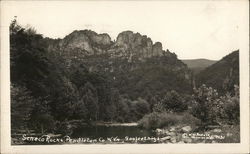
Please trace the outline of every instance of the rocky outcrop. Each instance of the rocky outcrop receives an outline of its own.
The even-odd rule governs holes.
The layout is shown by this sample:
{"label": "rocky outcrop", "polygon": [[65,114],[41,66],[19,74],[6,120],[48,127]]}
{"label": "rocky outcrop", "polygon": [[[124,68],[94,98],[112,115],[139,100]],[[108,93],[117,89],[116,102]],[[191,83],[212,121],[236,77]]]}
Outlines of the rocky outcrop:
{"label": "rocky outcrop", "polygon": [[75,31],[60,40],[57,40],[56,43],[51,43],[48,47],[50,51],[53,50],[59,50],[65,54],[66,54],[71,57],[73,54],[73,58],[76,55],[81,57],[93,55],[99,55],[105,53],[106,49],[111,46],[113,42],[111,40],[110,36],[107,34],[97,34],[96,32],[89,30],[81,30],[79,31]]}
{"label": "rocky outcrop", "polygon": [[182,127],[181,130],[184,132],[189,132],[193,129],[189,126],[184,126],[186,127]]}
{"label": "rocky outcrop", "polygon": [[139,91],[136,89],[144,89],[150,85],[150,89],[155,92],[162,89],[167,90],[175,90],[178,92],[190,92],[192,87],[190,85],[190,73],[186,65],[179,60],[176,55],[168,50],[163,50],[162,43],[158,42],[154,43],[148,36],[128,31],[121,32],[117,37],[116,41],[112,41],[108,34],[98,34],[95,32],[88,30],[82,30],[80,31],[75,31],[65,37],[66,38],[55,40],[48,40],[48,48],[50,52],[56,54],[55,56],[62,58],[65,67],[70,68],[74,64],[81,63],[91,72],[96,72],[105,74],[115,87],[119,88],[122,93],[129,93],[133,98],[145,96],[143,90]]}
{"label": "rocky outcrop", "polygon": [[113,47],[110,51],[114,51],[114,55],[117,55],[114,57],[121,56],[126,56],[131,59],[132,56],[135,59],[143,60],[145,58],[149,58],[155,56],[163,56],[164,52],[166,52],[162,49],[162,45],[160,42],[156,42],[154,45],[151,39],[145,35],[142,35],[138,33],[134,33],[131,31],[124,31],[118,35],[117,39]]}
{"label": "rocky outcrop", "polygon": [[160,139],[160,142],[165,143],[181,143],[179,144],[188,143],[224,143],[224,141],[227,137],[227,141],[230,137],[231,139],[233,138],[233,134],[230,132],[224,130],[223,132],[222,128],[218,128],[210,130],[204,131],[198,131],[200,132],[195,131],[195,129],[190,126],[172,126],[168,128],[164,128],[160,129],[158,127],[155,131],[158,137],[159,135]]}
{"label": "rocky outcrop", "polygon": [[157,42],[151,47],[153,48],[152,52],[152,56],[162,56],[164,51],[162,49],[162,43],[158,42]]}
{"label": "rocky outcrop", "polygon": [[80,50],[85,51],[90,55],[94,53],[94,51],[91,45],[90,38],[83,32],[78,32],[76,31],[72,33],[64,38],[59,44],[61,50],[64,50],[69,51],[77,49]]}
{"label": "rocky outcrop", "polygon": [[161,141],[165,143],[192,143],[193,141],[192,139],[185,134],[186,133],[193,131],[193,129],[189,126],[183,126],[185,127],[177,126],[171,126],[173,127],[163,129],[159,129],[159,128],[155,130],[156,134],[159,136],[161,136]]}
{"label": "rocky outcrop", "polygon": [[68,57],[75,57],[76,54],[80,57],[84,57],[94,55],[109,54],[111,58],[121,58],[126,59],[131,62],[131,61],[138,60],[142,61],[147,58],[158,56],[166,56],[170,57],[175,55],[168,50],[164,51],[160,42],[153,43],[151,39],[145,35],[141,35],[140,33],[134,33],[131,31],[125,31],[120,33],[117,37],[116,41],[112,43],[110,36],[107,34],[97,34],[96,32],[89,30],[82,30],[78,31],[75,31],[68,35],[62,39],[52,41],[49,46],[49,50],[59,50],[63,52],[63,54],[67,54]]}

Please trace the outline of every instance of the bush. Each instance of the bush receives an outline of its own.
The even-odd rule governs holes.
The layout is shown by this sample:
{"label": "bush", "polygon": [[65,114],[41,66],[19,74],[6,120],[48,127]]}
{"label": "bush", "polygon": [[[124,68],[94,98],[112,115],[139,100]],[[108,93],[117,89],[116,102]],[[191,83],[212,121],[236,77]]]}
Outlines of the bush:
{"label": "bush", "polygon": [[153,108],[153,112],[166,112],[166,110],[162,102],[156,102],[158,103],[154,104]]}
{"label": "bush", "polygon": [[172,91],[166,93],[163,98],[162,101],[165,106],[165,108],[167,111],[174,112],[182,112],[186,110],[187,110],[188,107],[187,104],[181,95],[179,95],[176,91],[172,90]]}
{"label": "bush", "polygon": [[130,109],[128,105],[129,105],[130,101],[131,100],[121,97],[120,97],[119,101],[117,103],[117,108],[116,106],[117,114],[116,121],[121,122],[128,122],[130,119],[130,115],[129,117],[130,111]]}
{"label": "bush", "polygon": [[201,120],[195,117],[191,114],[187,113],[183,113],[185,114],[182,114],[182,120],[181,118],[182,122],[182,123],[187,124],[193,127],[193,128],[197,126],[200,126],[201,124]]}
{"label": "bush", "polygon": [[220,109],[219,114],[218,112],[220,122],[227,124],[239,124],[240,118],[240,111],[239,100],[239,96],[237,95],[233,96],[227,95],[220,98],[220,103],[219,107]]}
{"label": "bush", "polygon": [[52,132],[55,125],[55,122],[53,118],[50,114],[46,113],[41,113],[43,114],[35,115],[33,116],[31,120],[31,122],[32,128],[33,128],[39,132],[39,130],[42,134],[46,132]]}
{"label": "bush", "polygon": [[73,128],[69,121],[65,121],[61,122],[57,121],[56,124],[56,133],[58,133],[64,135],[71,135],[73,132]]}
{"label": "bush", "polygon": [[193,99],[193,103],[191,113],[196,117],[200,119],[204,125],[211,124],[215,123],[216,119],[216,111],[219,100],[218,94],[216,90],[210,87],[209,88],[205,85],[202,85],[201,87],[194,91]]}
{"label": "bush", "polygon": [[138,123],[139,126],[147,129],[153,128],[157,128],[159,125],[159,120],[161,116],[162,113],[158,113],[154,112],[149,114],[148,114],[143,117]]}
{"label": "bush", "polygon": [[34,106],[34,104],[37,100],[33,97],[31,96],[31,92],[25,87],[17,85],[12,84],[11,87],[11,128],[14,129],[28,129],[28,127],[29,121],[31,117],[30,115]]}
{"label": "bush", "polygon": [[130,108],[131,106],[131,115],[134,116],[135,119],[137,120],[141,119],[144,115],[150,112],[150,107],[149,103],[145,100],[141,98],[138,98],[138,99],[132,102]]}
{"label": "bush", "polygon": [[178,113],[180,114],[172,113],[163,112],[161,113],[154,112],[146,115],[138,122],[139,126],[147,129],[151,129],[167,127],[171,126],[182,125],[189,125],[193,127],[200,125],[200,120],[194,117],[190,114],[186,113]]}
{"label": "bush", "polygon": [[229,123],[234,123],[239,124],[239,117],[240,113],[239,104],[239,99],[234,97],[226,104],[224,111],[225,111],[226,119],[227,119]]}
{"label": "bush", "polygon": [[193,115],[201,120],[204,126],[206,125],[213,124],[239,124],[239,117],[240,113],[239,108],[239,90],[238,86],[235,85],[235,91],[234,93],[230,95],[229,93],[224,96],[218,97],[218,95],[217,91],[212,88],[208,88],[204,85],[203,85],[198,89],[196,90],[194,95],[193,96],[193,102],[191,111],[189,112],[193,114]]}

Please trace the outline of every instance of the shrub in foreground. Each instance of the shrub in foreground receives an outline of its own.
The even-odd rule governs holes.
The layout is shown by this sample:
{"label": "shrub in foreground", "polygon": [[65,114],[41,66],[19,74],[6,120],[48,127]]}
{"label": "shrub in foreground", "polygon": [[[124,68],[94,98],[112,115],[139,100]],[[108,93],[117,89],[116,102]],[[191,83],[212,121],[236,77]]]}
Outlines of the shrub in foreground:
{"label": "shrub in foreground", "polygon": [[180,114],[175,113],[171,113],[163,112],[161,113],[155,112],[151,113],[146,115],[138,122],[139,126],[147,129],[151,129],[167,127],[171,126],[184,125],[188,125],[194,127],[200,125],[200,120],[196,118],[190,114],[186,113],[178,113]]}

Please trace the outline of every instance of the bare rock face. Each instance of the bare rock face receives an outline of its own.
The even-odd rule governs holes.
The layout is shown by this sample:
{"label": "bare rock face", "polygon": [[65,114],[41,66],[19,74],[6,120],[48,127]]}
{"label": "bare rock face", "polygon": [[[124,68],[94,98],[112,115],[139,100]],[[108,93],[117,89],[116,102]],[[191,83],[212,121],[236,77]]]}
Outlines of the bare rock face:
{"label": "bare rock face", "polygon": [[75,51],[81,52],[85,55],[89,55],[100,54],[104,53],[104,49],[111,45],[112,43],[110,36],[107,34],[97,34],[96,32],[88,30],[83,30],[79,31],[75,31],[68,35],[63,39],[59,42],[59,46],[60,50],[68,51],[73,52],[77,52]]}
{"label": "bare rock face", "polygon": [[79,35],[84,35],[88,37],[91,44],[94,45],[110,45],[112,43],[111,40],[110,36],[107,34],[106,33],[102,34],[97,34],[96,32],[89,30],[80,30],[82,31],[77,31],[75,32]]}
{"label": "bare rock face", "polygon": [[94,34],[89,36],[90,37],[92,42],[96,43],[98,45],[110,45],[112,43],[111,40],[110,36],[109,35],[105,33],[106,34],[99,34],[99,35],[95,33]]}
{"label": "bare rock face", "polygon": [[157,42],[153,45],[153,49],[152,53],[153,51],[152,55],[155,56],[162,56],[163,55],[162,44],[163,43]]}
{"label": "bare rock face", "polygon": [[89,30],[82,30],[78,31],[76,30],[62,39],[56,40],[49,46],[49,50],[56,50],[63,51],[63,54],[70,57],[82,57],[94,55],[108,54],[112,58],[120,58],[125,59],[129,62],[136,61],[136,60],[143,61],[147,58],[158,56],[159,57],[164,56],[168,57],[172,57],[174,54],[168,51],[164,51],[160,42],[153,43],[151,39],[145,35],[141,35],[140,33],[135,33],[131,31],[125,31],[120,33],[117,37],[116,41],[112,42],[110,37],[107,33],[101,34],[97,34],[96,32]]}
{"label": "bare rock face", "polygon": [[90,39],[89,38],[86,34],[82,32],[74,31],[74,32],[64,38],[59,44],[60,48],[64,50],[72,50],[76,49],[83,50],[87,51],[89,54],[93,54],[94,51],[90,43]]}
{"label": "bare rock face", "polygon": [[117,46],[121,46],[122,48],[122,46],[126,48],[128,48],[130,44],[131,44],[134,39],[134,35],[132,31],[127,31],[120,33],[117,38],[117,40],[115,44]]}
{"label": "bare rock face", "polygon": [[126,56],[127,54],[129,58],[132,59],[137,59],[142,60],[145,58],[149,58],[155,56],[162,56],[164,52],[163,48],[162,50],[162,45],[160,42],[156,42],[154,45],[151,39],[145,35],[142,35],[138,33],[134,33],[131,31],[125,31],[121,33],[118,36],[114,46],[117,50],[114,53],[114,55],[120,55]]}

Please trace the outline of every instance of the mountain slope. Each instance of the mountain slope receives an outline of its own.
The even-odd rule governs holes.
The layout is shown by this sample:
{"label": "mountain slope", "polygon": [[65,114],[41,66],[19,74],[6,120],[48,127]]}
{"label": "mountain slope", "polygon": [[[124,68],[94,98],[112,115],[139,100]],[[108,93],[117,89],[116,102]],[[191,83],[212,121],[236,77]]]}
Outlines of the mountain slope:
{"label": "mountain slope", "polygon": [[234,90],[234,85],[239,85],[239,50],[237,50],[224,57],[220,60],[214,64],[208,67],[204,70],[197,74],[196,79],[197,86],[198,85],[204,84],[203,83],[216,89],[222,94],[228,92],[233,92]]}
{"label": "mountain slope", "polygon": [[215,60],[201,59],[182,59],[182,62],[186,64],[187,64],[187,65],[194,73],[195,74],[196,74],[203,70],[207,67],[212,65],[213,64],[217,62]]}
{"label": "mountain slope", "polygon": [[192,90],[191,83],[191,72],[183,62],[178,59],[176,55],[168,50],[163,50],[160,42],[153,43],[150,37],[129,31],[121,32],[117,37],[116,41],[112,42],[108,34],[98,34],[89,30],[83,30],[79,31],[75,31],[68,35],[64,38],[59,40],[47,39],[49,53],[57,55],[55,57],[62,57],[64,65],[69,69],[75,64],[83,64],[90,72],[94,72],[102,74],[107,77],[112,87],[118,89],[121,94],[125,94],[132,98],[145,97],[145,91],[151,91],[153,94],[159,92],[167,90],[175,90],[184,93],[188,93]]}

